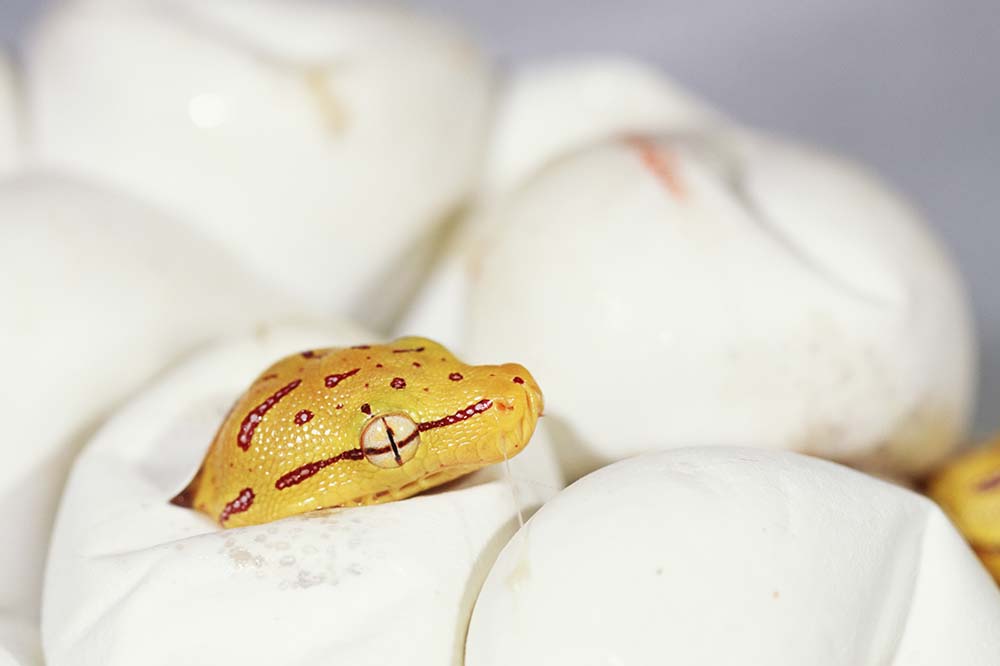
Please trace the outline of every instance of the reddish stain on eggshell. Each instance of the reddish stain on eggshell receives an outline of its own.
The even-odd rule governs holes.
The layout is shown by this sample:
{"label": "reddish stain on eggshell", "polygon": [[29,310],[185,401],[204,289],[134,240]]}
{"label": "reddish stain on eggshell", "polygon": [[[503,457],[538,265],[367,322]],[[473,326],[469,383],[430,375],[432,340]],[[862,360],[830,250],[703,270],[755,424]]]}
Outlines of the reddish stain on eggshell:
{"label": "reddish stain on eggshell", "polygon": [[667,150],[648,139],[640,137],[632,137],[627,139],[627,143],[637,150],[644,165],[666,188],[676,199],[685,199],[686,191],[678,176],[673,156]]}

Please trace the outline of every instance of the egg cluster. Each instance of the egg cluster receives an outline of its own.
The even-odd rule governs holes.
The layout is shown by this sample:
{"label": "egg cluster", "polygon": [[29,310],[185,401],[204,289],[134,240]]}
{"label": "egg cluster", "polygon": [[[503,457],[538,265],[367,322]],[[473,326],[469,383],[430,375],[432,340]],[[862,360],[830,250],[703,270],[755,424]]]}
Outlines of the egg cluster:
{"label": "egg cluster", "polygon": [[1000,653],[1000,593],[977,556],[998,572],[1000,459],[992,448],[957,460],[975,400],[976,347],[964,288],[949,255],[913,209],[864,168],[836,156],[758,132],[726,117],[641,63],[607,56],[525,64],[503,73],[459,27],[406,10],[366,3],[66,0],[40,19],[16,71],[0,60],[0,240],[3,392],[0,484],[0,663],[22,666],[164,666],[177,664],[490,666],[582,664],[991,665]]}

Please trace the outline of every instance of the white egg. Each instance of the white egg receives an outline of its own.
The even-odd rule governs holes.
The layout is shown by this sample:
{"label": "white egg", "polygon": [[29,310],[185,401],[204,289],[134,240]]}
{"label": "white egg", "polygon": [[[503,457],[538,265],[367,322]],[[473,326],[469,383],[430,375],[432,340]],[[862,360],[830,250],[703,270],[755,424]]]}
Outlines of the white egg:
{"label": "white egg", "polygon": [[467,324],[467,302],[471,279],[469,256],[472,248],[471,233],[476,223],[467,215],[441,245],[429,273],[420,285],[419,289],[406,301],[399,318],[393,325],[394,337],[418,335],[436,340],[458,354],[464,349]]}
{"label": "white egg", "polygon": [[651,132],[687,132],[713,127],[722,123],[721,116],[646,64],[617,56],[582,56],[560,58],[515,67],[498,89],[484,172],[478,185],[475,203],[459,218],[432,263],[431,272],[418,291],[406,304],[393,329],[399,336],[416,332],[437,339],[456,350],[464,349],[466,333],[466,303],[475,266],[473,256],[477,236],[491,202],[515,190],[536,171],[547,164],[588,145],[613,137]]}
{"label": "white egg", "polygon": [[965,434],[973,398],[975,348],[965,296],[952,262],[916,213],[865,171],[838,158],[728,128],[720,131],[606,141],[550,163],[488,208],[468,293],[467,349],[472,357],[515,357],[530,368],[546,392],[548,414],[570,434],[566,446],[571,477],[635,453],[671,447],[727,442],[804,451],[900,475],[921,474],[951,451]]}
{"label": "white egg", "polygon": [[186,228],[184,224],[123,196],[59,176],[38,174],[14,177],[0,184],[0,263],[8,279],[0,281],[3,316],[0,331],[0,362],[5,378],[0,389],[0,417],[5,429],[0,443],[0,522],[12,547],[0,547],[0,608],[37,621],[42,574],[52,521],[65,476],[80,445],[118,401],[159,372],[181,354],[216,337],[248,330],[262,322],[297,311],[241,270],[219,249]]}
{"label": "white egg", "polygon": [[0,177],[9,173],[18,165],[20,159],[19,112],[19,102],[14,81],[14,75],[9,62],[5,54],[0,53]]}
{"label": "white egg", "polygon": [[27,98],[37,159],[44,164],[85,171],[186,216],[272,283],[305,298],[325,311],[350,312],[376,324],[392,316],[428,257],[427,239],[438,222],[465,198],[476,177],[492,84],[490,67],[474,45],[451,26],[392,7],[362,4],[172,0],[156,3],[73,0],[51,13],[34,36],[27,54]]}
{"label": "white egg", "polygon": [[0,666],[44,666],[37,621],[21,618],[15,613],[0,611]]}
{"label": "white egg", "polygon": [[529,513],[563,487],[542,426],[524,452],[510,461],[511,487],[503,465],[483,470],[457,483],[404,501],[359,508],[318,512],[245,528],[222,530],[204,515],[167,502],[191,478],[232,401],[262,368],[290,351],[317,345],[350,345],[358,340],[335,329],[284,329],[274,330],[267,338],[242,339],[216,347],[187,361],[128,403],[92,440],[75,464],[61,507],[48,567],[43,618],[44,645],[49,666],[152,666],[180,664],[305,665],[334,662],[356,666],[395,664],[437,666],[460,663],[472,604],[494,558],[517,527],[515,505]]}
{"label": "white egg", "polygon": [[619,462],[583,478],[545,505],[504,549],[489,575],[476,602],[467,640],[466,666],[677,664],[816,666],[927,666],[945,664],[988,666],[1000,652],[1000,593],[963,540],[935,505],[925,498],[832,463],[787,452],[705,446],[650,454]]}
{"label": "white egg", "polygon": [[718,113],[668,79],[653,67],[624,57],[592,55],[560,58],[524,65],[514,70],[499,94],[481,189],[482,196],[487,199],[509,193],[544,165],[588,145],[620,135],[655,132],[682,132],[705,129],[723,122]]}

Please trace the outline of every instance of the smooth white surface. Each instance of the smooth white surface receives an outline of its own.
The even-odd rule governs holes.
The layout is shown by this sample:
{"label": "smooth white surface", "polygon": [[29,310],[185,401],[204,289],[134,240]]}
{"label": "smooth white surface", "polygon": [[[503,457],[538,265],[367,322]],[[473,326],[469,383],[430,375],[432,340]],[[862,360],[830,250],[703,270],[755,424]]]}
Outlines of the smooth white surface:
{"label": "smooth white surface", "polygon": [[0,177],[9,174],[18,164],[20,154],[17,94],[15,88],[13,71],[5,53],[0,52]]}
{"label": "smooth white surface", "polygon": [[818,152],[728,129],[711,133],[681,134],[639,147],[627,140],[608,141],[552,164],[488,210],[469,294],[468,354],[474,359],[483,354],[516,358],[530,368],[547,394],[547,413],[575,435],[566,460],[573,478],[613,460],[658,448],[726,442],[804,451],[901,475],[921,473],[951,450],[965,434],[973,402],[974,346],[964,293],[951,263],[915,213],[866,172],[849,163]]}
{"label": "smooth white surface", "polygon": [[664,76],[643,63],[616,56],[581,56],[562,58],[519,66],[508,72],[497,91],[493,123],[489,133],[485,166],[475,200],[435,261],[430,276],[404,308],[404,314],[393,330],[400,336],[415,330],[461,350],[466,344],[466,304],[470,286],[479,268],[478,235],[484,223],[484,213],[499,199],[514,192],[538,170],[582,148],[609,139],[652,132],[681,133],[711,128],[725,122],[718,114],[682,90]]}
{"label": "smooth white surface", "polygon": [[427,259],[413,247],[468,194],[477,173],[492,83],[489,66],[473,44],[450,26],[393,7],[368,4],[327,4],[301,0],[121,2],[117,0],[75,0],[62,5],[41,24],[28,50],[27,97],[37,158],[42,163],[86,171],[187,216],[272,283],[302,295],[327,312],[351,312],[364,321],[379,322],[391,316],[410,285],[396,276]]}
{"label": "smooth white surface", "polygon": [[280,301],[235,266],[225,252],[185,229],[183,224],[120,195],[59,176],[36,174],[13,178],[0,185],[0,264],[9,279],[0,280],[0,300],[4,312],[0,329],[0,364],[6,377],[0,388],[0,419],[5,424],[0,446],[4,462],[0,467],[0,519],[8,546],[0,549],[0,612],[37,621],[42,572],[53,516],[65,476],[80,445],[117,402],[180,355],[214,337],[248,329],[261,322],[295,311],[293,306]]}
{"label": "smooth white surface", "polygon": [[399,321],[393,326],[393,337],[420,335],[438,341],[457,353],[461,352],[465,347],[467,311],[467,300],[472,277],[471,252],[474,247],[472,237],[477,224],[472,215],[466,215],[461,220],[459,226],[443,245],[429,273],[416,292],[403,306]]}
{"label": "smooth white surface", "polygon": [[0,666],[43,666],[41,646],[37,621],[23,619],[0,611]]}
{"label": "smooth white surface", "polygon": [[[46,581],[43,636],[49,666],[149,666],[182,664],[303,665],[341,663],[355,666],[395,664],[438,666],[461,663],[465,631],[474,599],[494,557],[516,527],[511,490],[499,465],[435,492],[384,505],[312,513],[258,526],[223,531],[203,514],[169,505],[167,500],[191,478],[231,401],[264,366],[291,350],[326,344],[353,344],[360,339],[336,329],[280,329],[266,336],[223,345],[189,360],[131,402],[98,433],[76,463],[62,503]],[[524,452],[510,462],[521,503],[530,509],[559,490],[561,483],[542,427]]]}
{"label": "smooth white surface", "polygon": [[514,69],[500,92],[491,135],[486,169],[481,187],[486,198],[507,194],[525,181],[533,172],[548,163],[588,145],[619,135],[691,131],[708,128],[722,121],[719,115],[649,65],[620,56],[578,56],[534,63]]}
{"label": "smooth white surface", "polygon": [[652,454],[617,463],[584,478],[547,503],[507,545],[489,575],[476,604],[468,636],[466,666],[678,664],[801,666],[930,666],[936,664],[991,666],[1000,654],[1000,594],[992,580],[935,505],[920,496],[830,463],[786,452],[708,447]]}

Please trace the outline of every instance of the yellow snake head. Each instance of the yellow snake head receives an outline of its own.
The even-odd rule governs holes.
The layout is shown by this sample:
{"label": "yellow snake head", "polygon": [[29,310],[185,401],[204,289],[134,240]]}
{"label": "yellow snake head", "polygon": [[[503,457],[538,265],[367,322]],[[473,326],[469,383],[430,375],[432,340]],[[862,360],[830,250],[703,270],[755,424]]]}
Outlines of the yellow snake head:
{"label": "yellow snake head", "polygon": [[963,455],[945,466],[928,484],[928,494],[942,507],[965,537],[996,580],[1000,583],[1000,438],[990,445]]}
{"label": "yellow snake head", "polygon": [[256,524],[316,509],[373,504],[404,498],[518,454],[530,439],[543,406],[541,390],[528,371],[518,364],[471,366],[460,362],[442,346],[428,339],[409,337],[384,345],[363,345],[351,348],[308,350],[283,358],[262,373],[237,401],[219,429],[196,476],[172,501],[176,505],[195,508],[228,527]]}

